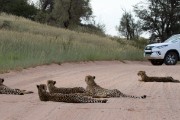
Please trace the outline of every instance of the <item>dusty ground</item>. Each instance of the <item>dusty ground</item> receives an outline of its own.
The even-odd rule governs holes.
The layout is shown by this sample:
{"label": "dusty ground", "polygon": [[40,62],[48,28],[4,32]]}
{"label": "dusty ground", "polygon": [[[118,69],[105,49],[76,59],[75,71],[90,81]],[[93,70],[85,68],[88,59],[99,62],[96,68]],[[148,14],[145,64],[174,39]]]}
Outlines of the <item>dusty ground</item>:
{"label": "dusty ground", "polygon": [[[22,96],[12,95],[0,95],[0,120],[180,120],[180,83],[145,83],[137,81],[139,78],[136,73],[140,70],[145,70],[148,75],[159,76],[171,76],[176,79],[180,79],[180,65],[172,66],[153,66],[146,62],[129,62],[123,63],[115,61],[111,62],[103,62],[73,63],[68,63],[61,65],[54,65],[42,66],[34,68],[30,68],[19,72],[13,72],[5,74],[1,74],[0,77],[5,77],[5,84],[13,88],[17,88],[29,90],[32,90],[36,93]],[[146,94],[148,96],[147,99],[115,98],[110,98],[108,103],[103,104],[99,103],[77,104],[66,103],[50,102],[41,102],[38,97],[36,85],[42,83],[46,83],[47,79],[52,79],[57,81],[57,86],[70,87],[79,86],[86,87],[84,80],[85,76],[89,74],[96,76],[96,82],[100,85],[107,88],[111,89],[115,88],[120,90],[124,93],[134,95],[142,95]]]}

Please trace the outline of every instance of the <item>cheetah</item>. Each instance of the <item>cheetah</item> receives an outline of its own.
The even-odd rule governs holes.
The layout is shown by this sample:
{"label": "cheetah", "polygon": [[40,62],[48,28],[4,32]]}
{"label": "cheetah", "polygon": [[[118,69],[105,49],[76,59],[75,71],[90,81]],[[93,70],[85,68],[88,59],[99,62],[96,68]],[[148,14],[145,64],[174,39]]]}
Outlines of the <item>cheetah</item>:
{"label": "cheetah", "polygon": [[14,89],[10,88],[3,84],[4,80],[4,78],[0,78],[0,94],[8,94],[19,95],[30,94],[34,92],[30,91],[22,90],[18,89]]}
{"label": "cheetah", "polygon": [[89,75],[85,77],[85,81],[87,85],[86,89],[87,93],[88,94],[93,97],[96,98],[103,98],[118,97],[125,97],[134,98],[138,98],[145,99],[146,97],[146,95],[140,96],[136,96],[128,95],[124,94],[117,89],[113,89],[111,90],[103,88],[97,84],[96,84],[95,80],[95,76],[94,76]]}
{"label": "cheetah", "polygon": [[147,76],[145,71],[140,71],[136,74],[142,78],[138,81],[151,82],[180,82],[180,81],[176,80],[175,80],[171,77],[170,76],[166,77],[151,77]]}
{"label": "cheetah", "polygon": [[107,101],[107,99],[100,100],[98,99],[91,98],[76,94],[69,94],[55,93],[51,93],[47,92],[47,88],[46,84],[39,84],[41,85],[37,85],[39,98],[42,101],[50,101],[59,102],[74,103],[106,103]]}
{"label": "cheetah", "polygon": [[49,80],[48,79],[47,84],[48,88],[50,93],[61,93],[65,94],[76,93],[84,93],[87,91],[82,87],[77,87],[69,88],[61,87],[59,88],[55,86],[56,82],[57,81]]}

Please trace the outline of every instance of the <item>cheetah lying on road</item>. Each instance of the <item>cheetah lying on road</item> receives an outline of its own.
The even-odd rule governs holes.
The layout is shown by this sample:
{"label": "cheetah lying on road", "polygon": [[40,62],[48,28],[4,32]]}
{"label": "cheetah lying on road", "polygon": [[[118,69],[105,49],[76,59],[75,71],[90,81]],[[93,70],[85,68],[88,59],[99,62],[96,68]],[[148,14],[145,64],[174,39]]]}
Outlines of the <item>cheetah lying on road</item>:
{"label": "cheetah lying on road", "polygon": [[31,91],[22,90],[18,89],[14,89],[10,88],[3,84],[4,80],[3,78],[0,78],[0,94],[8,94],[21,95],[34,93]]}
{"label": "cheetah lying on road", "polygon": [[75,103],[106,103],[107,101],[106,99],[102,100],[95,99],[91,98],[76,94],[69,94],[55,93],[51,93],[47,92],[47,86],[44,84],[39,84],[41,85],[37,85],[39,97],[41,101],[49,101],[60,102]]}
{"label": "cheetah lying on road", "polygon": [[65,94],[76,93],[85,93],[85,89],[82,87],[78,87],[68,88],[62,87],[58,88],[55,86],[56,82],[57,81],[49,80],[48,79],[47,84],[48,88],[50,93],[61,93]]}
{"label": "cheetah lying on road", "polygon": [[97,85],[95,81],[93,80],[95,80],[95,76],[93,76],[89,75],[85,77],[85,81],[87,85],[86,89],[87,93],[88,94],[93,97],[98,98],[102,98],[117,97],[122,97],[137,98],[142,98],[142,99],[146,98],[146,95],[140,96],[133,96],[124,94],[118,90],[116,89],[111,90],[100,87],[102,86]]}
{"label": "cheetah lying on road", "polygon": [[147,76],[145,71],[140,71],[136,74],[141,77],[141,80],[138,81],[151,82],[180,82],[180,81],[176,80],[175,80],[171,77],[151,77]]}

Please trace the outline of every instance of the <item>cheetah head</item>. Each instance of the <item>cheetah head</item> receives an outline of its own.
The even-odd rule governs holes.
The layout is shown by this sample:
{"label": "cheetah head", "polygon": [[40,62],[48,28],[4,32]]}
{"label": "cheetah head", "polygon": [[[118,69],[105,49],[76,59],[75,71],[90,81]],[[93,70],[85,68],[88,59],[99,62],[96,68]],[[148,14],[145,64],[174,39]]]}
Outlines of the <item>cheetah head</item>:
{"label": "cheetah head", "polygon": [[136,74],[142,78],[140,79],[138,80],[140,81],[145,81],[147,79],[145,79],[147,76],[145,71],[140,71]]}
{"label": "cheetah head", "polygon": [[38,90],[42,91],[46,91],[47,89],[47,88],[46,84],[39,84],[41,85],[37,85]]}
{"label": "cheetah head", "polygon": [[85,77],[85,81],[87,85],[95,85],[96,84],[94,80],[95,80],[95,76],[88,75]]}
{"label": "cheetah head", "polygon": [[146,72],[144,71],[140,71],[136,74],[139,76],[141,76],[141,77],[146,75]]}
{"label": "cheetah head", "polygon": [[48,80],[47,83],[48,87],[49,85],[53,85],[53,87],[56,83],[56,81],[50,80]]}
{"label": "cheetah head", "polygon": [[4,78],[0,78],[0,85],[2,85],[4,81]]}

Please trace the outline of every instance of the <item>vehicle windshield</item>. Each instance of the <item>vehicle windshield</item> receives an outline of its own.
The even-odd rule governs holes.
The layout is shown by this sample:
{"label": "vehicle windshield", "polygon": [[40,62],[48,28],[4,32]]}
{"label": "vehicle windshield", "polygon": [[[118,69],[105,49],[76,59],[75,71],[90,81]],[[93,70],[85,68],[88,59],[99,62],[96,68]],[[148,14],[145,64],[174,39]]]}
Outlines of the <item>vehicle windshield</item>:
{"label": "vehicle windshield", "polygon": [[178,41],[179,39],[180,41],[180,34],[176,35],[174,35],[169,38],[165,41],[163,42],[165,43],[172,42],[173,43]]}

